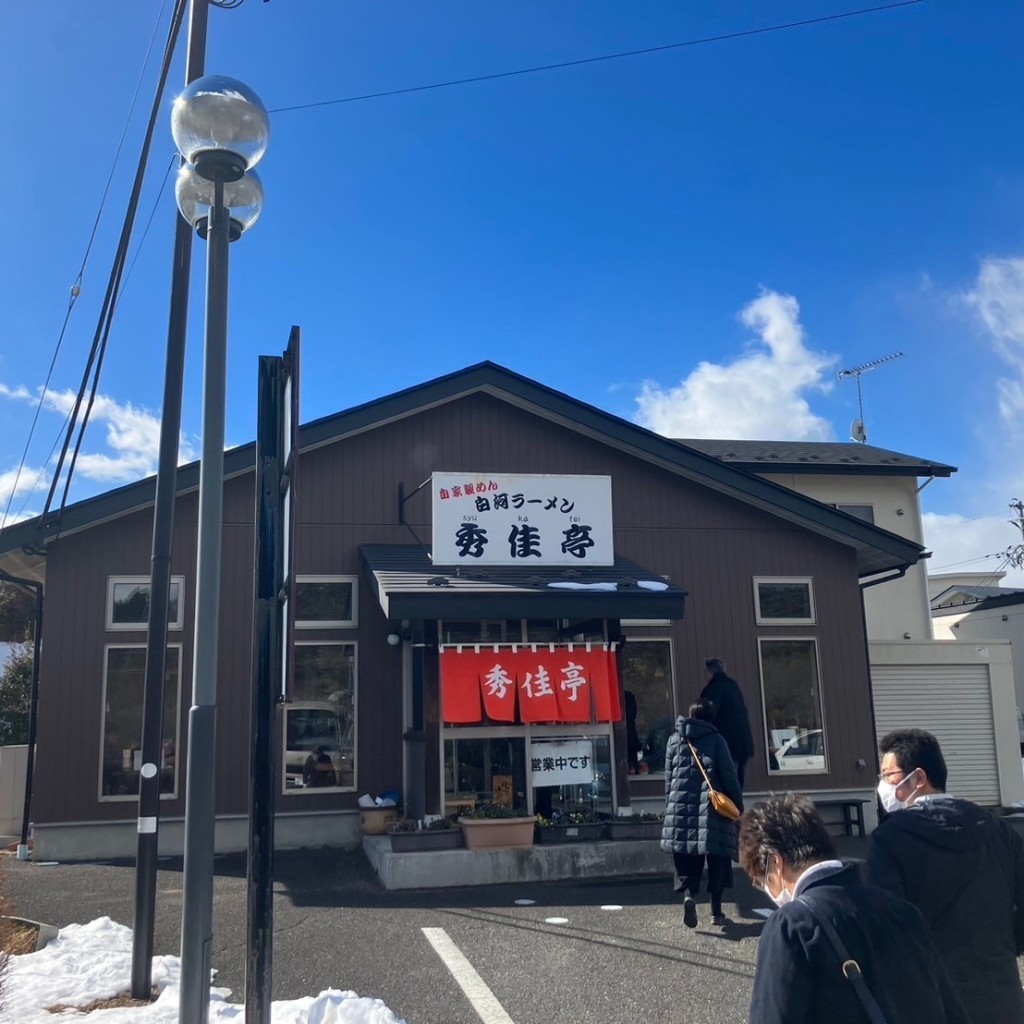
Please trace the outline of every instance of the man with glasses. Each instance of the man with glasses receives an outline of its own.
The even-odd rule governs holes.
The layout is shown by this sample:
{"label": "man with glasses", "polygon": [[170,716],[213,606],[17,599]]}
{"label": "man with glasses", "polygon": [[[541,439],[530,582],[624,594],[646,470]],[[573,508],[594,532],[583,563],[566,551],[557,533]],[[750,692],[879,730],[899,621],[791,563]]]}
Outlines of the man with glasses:
{"label": "man with glasses", "polygon": [[888,816],[874,832],[867,860],[867,880],[915,904],[927,920],[952,983],[974,1024],[1024,1024],[1024,997],[1017,965],[1018,921],[1024,919],[1024,841],[1006,822],[991,815],[973,803],[946,793],[947,768],[937,739],[923,730],[909,729],[891,732],[882,739],[878,794]]}
{"label": "man with glasses", "polygon": [[752,807],[741,819],[738,858],[755,887],[762,889],[778,908],[765,925],[758,944],[756,969],[749,1024],[861,1024],[882,1018],[866,1015],[864,988],[859,993],[852,979],[856,974],[888,1024],[966,1024],[968,1018],[948,980],[931,936],[919,910],[881,889],[861,883],[857,865],[838,861],[833,843],[813,803],[808,798],[789,794]]}

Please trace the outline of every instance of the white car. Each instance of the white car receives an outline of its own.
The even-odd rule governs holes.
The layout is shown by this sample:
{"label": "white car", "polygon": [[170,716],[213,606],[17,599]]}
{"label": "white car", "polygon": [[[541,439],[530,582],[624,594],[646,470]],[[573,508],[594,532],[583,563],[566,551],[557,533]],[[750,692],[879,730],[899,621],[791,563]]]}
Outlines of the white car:
{"label": "white car", "polygon": [[826,769],[823,729],[801,731],[784,743],[775,751],[773,769],[783,772],[822,772]]}

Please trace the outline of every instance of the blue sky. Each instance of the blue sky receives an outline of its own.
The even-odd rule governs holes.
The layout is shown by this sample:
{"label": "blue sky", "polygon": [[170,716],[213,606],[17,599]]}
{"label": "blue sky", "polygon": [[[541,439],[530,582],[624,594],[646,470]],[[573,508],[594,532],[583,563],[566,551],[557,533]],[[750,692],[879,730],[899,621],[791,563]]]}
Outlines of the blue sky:
{"label": "blue sky", "polygon": [[[1024,496],[1020,446],[1024,413],[1024,136],[1019,130],[1019,54],[1024,8],[1013,0],[971,4],[938,0],[829,23],[447,89],[296,110],[282,108],[714,36],[857,9],[834,0],[757,2],[412,2],[408,0],[248,0],[235,11],[212,10],[207,71],[237,76],[257,90],[272,113],[272,141],[260,170],[266,191],[265,215],[232,250],[228,439],[239,444],[254,438],[257,356],[282,350],[292,323],[304,329],[303,419],[314,418],[488,358],[593,404],[672,435],[845,440],[857,411],[856,387],[836,372],[899,350],[906,354],[862,378],[869,442],[959,466],[959,473],[922,493],[933,567],[996,568],[998,560],[981,558],[1021,539],[1007,522],[1009,499]],[[55,0],[7,6],[0,17],[7,49],[0,71],[0,102],[9,155],[0,167],[5,227],[0,255],[4,337],[0,350],[0,511],[5,506],[154,26],[159,32],[85,274],[11,510],[24,516],[42,509],[48,462],[94,331],[169,17],[156,0],[106,0],[98,7]],[[72,499],[141,477],[154,468],[175,206],[164,176],[173,156],[166,99],[131,250],[134,263],[118,315]],[[193,456],[199,445],[204,245],[196,243],[182,451]],[[181,52],[171,76],[175,92],[184,78]]]}

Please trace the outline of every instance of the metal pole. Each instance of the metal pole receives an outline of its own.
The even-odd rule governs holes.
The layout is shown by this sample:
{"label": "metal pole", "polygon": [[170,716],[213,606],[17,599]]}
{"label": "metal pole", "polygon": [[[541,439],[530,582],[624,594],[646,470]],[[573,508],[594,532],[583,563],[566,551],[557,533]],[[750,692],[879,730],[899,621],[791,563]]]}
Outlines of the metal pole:
{"label": "metal pole", "polygon": [[278,596],[281,573],[281,539],[282,358],[260,356],[256,478],[255,592],[253,635],[253,687],[251,695],[250,789],[247,894],[247,954],[245,974],[245,1024],[269,1024],[272,992],[273,872],[275,780],[273,748],[273,725],[275,710],[275,680],[279,678],[282,640]]}
{"label": "metal pole", "polygon": [[[131,981],[131,995],[136,999],[151,998],[157,876],[162,720],[171,560],[186,340],[193,229],[175,210],[176,216],[165,375],[155,499],[141,749],[142,764],[158,768],[140,773],[134,926]],[[209,0],[192,0],[186,59],[186,85],[204,73]],[[181,751],[175,751],[176,766],[182,764]]]}
{"label": "metal pole", "polygon": [[36,617],[33,637],[34,641],[29,720],[28,752],[26,772],[25,795],[20,842],[17,852],[18,859],[27,859],[30,817],[36,743],[40,665],[42,645],[43,605],[43,584],[36,584],[34,588],[36,600]]}
{"label": "metal pole", "polygon": [[215,799],[216,704],[224,474],[224,435],[227,339],[229,212],[224,205],[224,183],[220,177],[214,182],[214,203],[209,213],[202,446],[199,492],[197,580],[193,674],[193,701],[189,716],[181,954],[179,1024],[197,1024],[208,1017],[212,923]]}

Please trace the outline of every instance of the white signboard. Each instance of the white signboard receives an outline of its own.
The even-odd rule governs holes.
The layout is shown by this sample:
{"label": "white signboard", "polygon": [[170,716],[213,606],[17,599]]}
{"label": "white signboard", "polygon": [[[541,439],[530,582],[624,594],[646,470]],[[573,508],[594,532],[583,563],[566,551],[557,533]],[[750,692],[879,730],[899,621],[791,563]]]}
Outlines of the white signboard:
{"label": "white signboard", "polygon": [[432,474],[433,561],[435,565],[605,566],[614,564],[610,476],[573,476],[451,473]]}
{"label": "white signboard", "polygon": [[572,739],[574,740],[532,741],[530,745],[531,786],[551,786],[591,784],[595,777],[593,743],[588,739]]}

